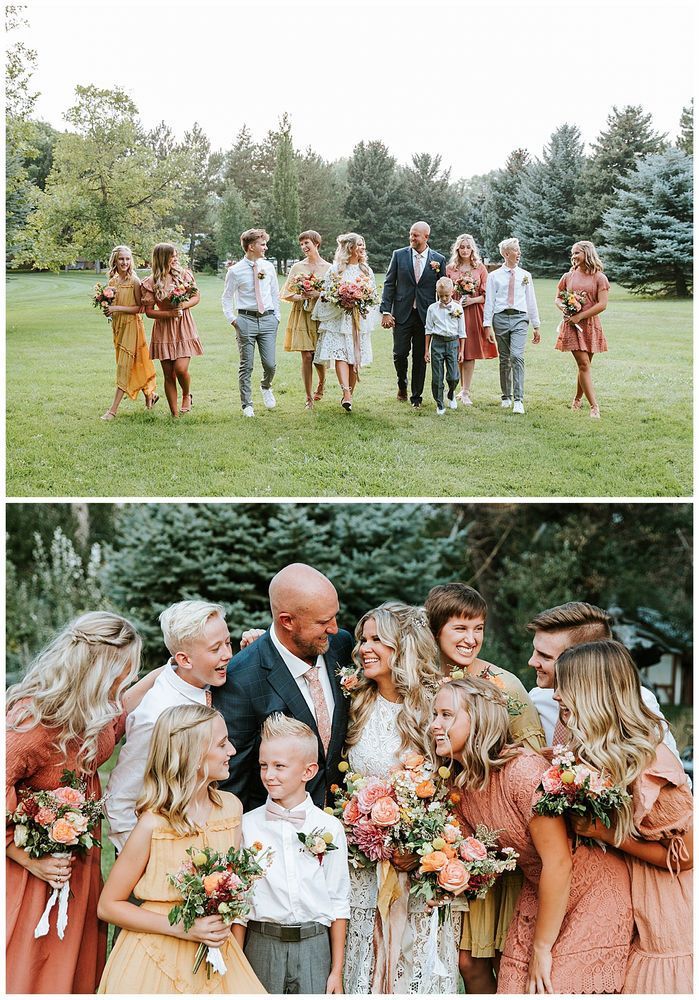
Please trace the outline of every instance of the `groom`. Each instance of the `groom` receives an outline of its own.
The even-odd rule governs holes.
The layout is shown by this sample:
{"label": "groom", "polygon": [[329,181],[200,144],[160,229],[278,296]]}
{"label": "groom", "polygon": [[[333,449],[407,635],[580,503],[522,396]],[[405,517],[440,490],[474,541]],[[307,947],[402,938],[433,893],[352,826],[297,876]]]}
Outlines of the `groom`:
{"label": "groom", "polygon": [[425,325],[427,309],[436,299],[436,281],[446,275],[446,260],[444,256],[430,249],[428,245],[430,226],[425,222],[416,222],[410,229],[408,247],[394,251],[386,274],[381,303],[382,327],[393,330],[393,358],[398,381],[397,399],[401,401],[407,400],[408,358],[412,348],[411,403],[414,409],[420,408],[426,372],[425,353]]}
{"label": "groom", "polygon": [[223,715],[228,727],[229,739],[237,751],[230,761],[228,778],[220,787],[237,794],[246,812],[264,803],[267,796],[260,779],[258,759],[261,727],[268,715],[279,712],[305,722],[318,736],[319,771],[306,787],[316,806],[325,807],[329,785],[343,782],[338,770],[347,726],[347,702],[342,694],[336,671],[339,667],[349,665],[354,642],[350,633],[338,629],[336,619],[339,609],[337,592],[329,579],[311,566],[298,563],[285,566],[272,580],[268,589],[273,622],[269,630],[230,660],[225,685],[213,690],[213,706]]}

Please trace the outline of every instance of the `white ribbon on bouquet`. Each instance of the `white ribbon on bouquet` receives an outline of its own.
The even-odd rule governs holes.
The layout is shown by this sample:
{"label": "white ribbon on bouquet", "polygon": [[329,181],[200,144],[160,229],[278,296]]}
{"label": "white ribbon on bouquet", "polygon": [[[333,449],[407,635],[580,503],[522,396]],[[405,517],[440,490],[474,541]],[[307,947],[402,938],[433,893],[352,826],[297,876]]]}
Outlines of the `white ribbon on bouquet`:
{"label": "white ribbon on bouquet", "polygon": [[[60,889],[54,888],[49,898],[44,911],[34,931],[34,937],[38,938],[47,935],[49,931],[49,917],[54,905],[58,902],[57,932],[59,939],[63,940],[68,921],[68,903],[70,891],[70,880],[64,883]],[[51,857],[62,859],[71,857],[70,853],[53,853]]]}
{"label": "white ribbon on bouquet", "polygon": [[215,948],[209,947],[207,952],[206,961],[217,972],[222,975],[226,974],[227,968],[221,950],[217,947]]}

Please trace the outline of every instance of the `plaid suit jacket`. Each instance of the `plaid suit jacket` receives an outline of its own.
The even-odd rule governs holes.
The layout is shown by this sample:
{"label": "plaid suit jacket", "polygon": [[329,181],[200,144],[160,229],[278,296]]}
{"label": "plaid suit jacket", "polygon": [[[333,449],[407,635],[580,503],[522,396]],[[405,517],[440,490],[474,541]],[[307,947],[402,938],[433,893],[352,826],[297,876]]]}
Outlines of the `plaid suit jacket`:
{"label": "plaid suit jacket", "polygon": [[[267,794],[260,779],[258,754],[262,724],[269,715],[279,712],[304,722],[317,734],[316,722],[297,684],[274,645],[268,631],[251,645],[234,656],[229,663],[226,682],[221,688],[212,688],[212,705],[223,715],[228,727],[229,738],[237,753],[231,758],[229,778],[220,784],[222,788],[237,795],[241,799],[245,812],[265,803]],[[329,637],[329,648],[324,657],[335,699],[330,742],[327,757],[318,736],[319,771],[306,787],[315,804],[321,808],[325,805],[329,785],[342,782],[338,767],[346,734],[348,713],[347,701],[342,693],[336,673],[338,667],[350,664],[354,640],[349,632],[341,630]]]}

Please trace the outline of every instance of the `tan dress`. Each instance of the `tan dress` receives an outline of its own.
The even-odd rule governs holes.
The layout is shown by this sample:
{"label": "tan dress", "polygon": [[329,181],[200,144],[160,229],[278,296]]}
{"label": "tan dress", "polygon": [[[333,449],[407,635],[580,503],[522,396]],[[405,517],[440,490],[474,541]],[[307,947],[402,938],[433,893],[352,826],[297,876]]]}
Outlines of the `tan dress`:
{"label": "tan dress", "polygon": [[[185,309],[180,318],[154,318],[150,346],[150,358],[162,360],[175,360],[182,357],[189,357],[203,355],[203,349],[192,314],[192,309]],[[166,285],[164,297],[156,299],[153,283],[153,279],[150,275],[141,284],[141,303],[144,310],[152,310],[156,307],[167,311],[173,309],[169,296],[172,292],[172,285]],[[184,280],[188,283],[194,282],[190,271],[184,271]]]}
{"label": "tan dress", "polygon": [[315,299],[308,300],[308,309],[303,302],[292,301],[291,296],[296,293],[292,287],[294,278],[300,274],[308,276],[313,275],[323,278],[330,266],[329,262],[324,262],[313,268],[304,259],[292,265],[280,294],[281,299],[292,302],[291,309],[284,337],[284,348],[286,352],[315,351],[318,338],[318,321],[311,318]]}
{"label": "tan dress", "polygon": [[[112,326],[117,368],[116,379],[117,387],[125,392],[134,401],[142,390],[147,397],[156,391],[156,375],[155,368],[149,354],[144,325],[141,315],[136,314],[114,313],[112,317]],[[114,305],[132,307],[136,305],[135,284],[133,277],[124,282],[114,275],[107,284],[117,291]]]}
{"label": "tan dress", "polygon": [[[194,976],[192,972],[198,943],[168,936],[124,929],[120,933],[106,966],[97,993],[117,994],[261,994],[266,993],[231,933],[221,950],[228,971],[222,975],[212,971],[208,980],[205,961]],[[142,909],[165,914],[180,900],[176,888],[168,883],[166,875],[175,872],[187,858],[185,851],[193,846],[208,847],[223,852],[239,840],[242,809],[240,801],[233,794],[221,792],[223,803],[222,807],[213,806],[209,820],[195,835],[179,836],[163,818],[152,834],[150,857],[145,871],[133,891],[136,898],[143,900]]]}
{"label": "tan dress", "polygon": [[[564,322],[554,348],[561,351],[570,351],[579,350],[594,354],[608,351],[608,347],[601,323],[599,314],[583,320],[577,325],[581,327],[581,331],[576,330],[574,316],[571,322]],[[573,268],[561,277],[557,287],[558,291],[566,290],[575,292],[584,291],[586,295],[583,310],[597,304],[601,290],[608,291],[610,286],[607,277],[601,272],[590,274],[578,268]]]}

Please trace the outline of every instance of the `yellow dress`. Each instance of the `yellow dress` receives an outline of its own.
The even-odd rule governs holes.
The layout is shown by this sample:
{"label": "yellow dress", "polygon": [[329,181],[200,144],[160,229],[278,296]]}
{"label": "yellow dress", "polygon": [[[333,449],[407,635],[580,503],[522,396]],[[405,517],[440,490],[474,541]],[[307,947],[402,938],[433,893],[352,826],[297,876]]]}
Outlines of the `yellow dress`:
{"label": "yellow dress", "polygon": [[[522,872],[518,869],[512,872],[505,872],[484,899],[469,901],[469,911],[464,913],[460,949],[470,951],[474,958],[493,957],[496,951],[502,951],[523,882]],[[546,746],[545,736],[538,713],[521,681],[512,673],[491,664],[486,664],[478,675],[488,680],[501,689],[507,698],[510,717],[509,731],[513,740],[520,741],[534,751],[539,751]]]}
{"label": "yellow dress", "polygon": [[[304,302],[291,302],[291,309],[284,337],[284,350],[288,352],[311,351],[315,352],[318,336],[318,321],[311,319],[311,314],[315,300],[309,300],[310,309],[304,309]],[[323,278],[331,265],[325,261],[313,268],[304,260],[293,264],[279,296],[286,301],[291,301],[291,295],[296,294],[291,286],[296,276],[300,274],[308,276],[312,274]]]}
{"label": "yellow dress", "polygon": [[[228,970],[223,976],[213,971],[207,981],[204,961],[195,976],[191,973],[199,943],[158,934],[132,931],[124,929],[119,935],[106,965],[97,993],[106,994],[265,994],[264,990],[232,934],[221,949]],[[176,888],[168,883],[166,874],[175,872],[187,858],[185,852],[190,847],[199,846],[224,851],[232,846],[241,822],[242,808],[240,801],[230,793],[220,792],[224,801],[221,807],[213,806],[209,820],[195,835],[179,836],[163,818],[153,832],[150,857],[145,871],[133,891],[136,897],[143,900],[142,908],[165,915],[180,900]]]}
{"label": "yellow dress", "polygon": [[[142,316],[137,314],[113,313],[112,318],[112,326],[117,368],[116,384],[134,401],[142,390],[145,395],[150,395],[156,391],[156,374],[153,362],[150,358]],[[108,285],[115,288],[117,292],[114,305],[132,307],[136,305],[133,277],[124,283],[116,275],[109,280]]]}

